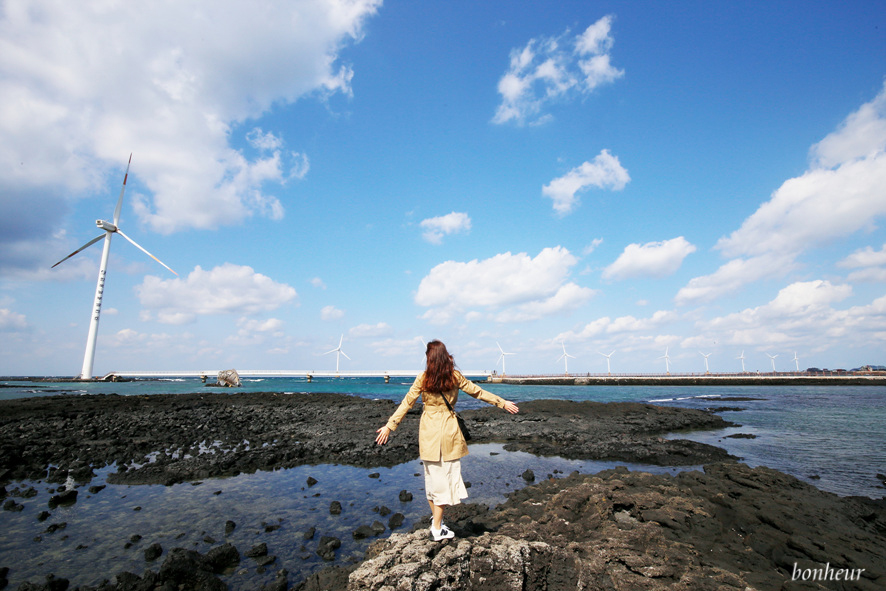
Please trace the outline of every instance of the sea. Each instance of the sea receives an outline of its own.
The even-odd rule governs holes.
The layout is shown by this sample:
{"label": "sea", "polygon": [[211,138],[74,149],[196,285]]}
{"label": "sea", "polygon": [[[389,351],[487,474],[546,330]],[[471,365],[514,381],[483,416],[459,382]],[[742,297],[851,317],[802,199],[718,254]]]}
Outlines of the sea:
{"label": "sea", "polygon": [[[37,519],[55,488],[48,483],[25,481],[6,486],[9,497],[24,507],[22,511],[0,511],[0,568],[9,567],[10,589],[26,581],[42,583],[48,573],[69,579],[72,585],[94,585],[124,570],[141,575],[148,567],[157,571],[164,557],[146,563],[144,549],[158,542],[166,553],[172,547],[186,547],[203,552],[226,541],[235,544],[242,556],[239,566],[221,576],[231,590],[260,588],[285,568],[290,585],[326,566],[359,561],[372,539],[355,539],[354,530],[377,521],[386,528],[381,537],[407,530],[429,513],[423,494],[422,467],[417,459],[391,468],[358,468],[341,465],[313,465],[168,486],[109,485],[104,481],[116,466],[103,467],[89,485],[106,487],[93,493],[82,487],[75,505],[55,508],[44,522]],[[863,496],[878,499],[886,495],[886,386],[548,386],[481,383],[483,388],[516,403],[541,399],[607,402],[624,401],[713,410],[735,426],[713,431],[673,433],[669,437],[689,439],[721,447],[750,466],[766,466],[790,474],[822,490],[842,496]],[[333,392],[374,399],[401,400],[413,381],[407,378],[314,378],[310,383],[304,378],[246,378],[238,389],[212,388],[193,378],[134,381],[111,383],[0,381],[0,400],[36,396],[101,394],[142,395],[221,391],[235,395],[239,392]],[[540,479],[577,472],[592,473],[615,467],[672,474],[702,466],[673,468],[614,462],[569,460],[507,451],[499,444],[471,444],[462,465],[470,501],[494,506],[528,483],[522,476],[529,469]],[[321,536],[337,537],[343,542],[331,564],[315,554]],[[247,550],[264,542],[273,561],[243,556]],[[484,404],[462,393],[457,409],[478,408]],[[393,513],[403,514],[403,525],[392,531],[387,523]],[[343,512],[334,516],[328,509],[332,500],[341,503]],[[401,490],[412,493],[413,501],[400,501]],[[227,520],[237,524],[233,532],[224,532]],[[308,477],[318,481],[309,487]]]}

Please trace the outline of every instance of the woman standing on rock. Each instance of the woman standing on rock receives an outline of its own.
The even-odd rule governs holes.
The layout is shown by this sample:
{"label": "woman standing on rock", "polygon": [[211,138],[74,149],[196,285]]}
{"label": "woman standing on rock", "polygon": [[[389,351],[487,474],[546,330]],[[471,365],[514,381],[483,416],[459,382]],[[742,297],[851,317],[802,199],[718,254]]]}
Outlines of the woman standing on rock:
{"label": "woman standing on rock", "polygon": [[385,444],[398,425],[420,396],[424,404],[419,427],[419,452],[424,468],[426,494],[432,513],[431,537],[436,541],[453,537],[454,533],[441,522],[445,506],[458,504],[468,496],[461,475],[460,458],[468,454],[467,445],[458,425],[455,413],[451,408],[456,405],[459,389],[478,399],[503,409],[513,414],[519,412],[517,405],[482,389],[465,378],[455,367],[453,359],[442,342],[435,340],[428,343],[426,351],[426,370],[418,376],[397,409],[384,426],[377,430],[376,444]]}

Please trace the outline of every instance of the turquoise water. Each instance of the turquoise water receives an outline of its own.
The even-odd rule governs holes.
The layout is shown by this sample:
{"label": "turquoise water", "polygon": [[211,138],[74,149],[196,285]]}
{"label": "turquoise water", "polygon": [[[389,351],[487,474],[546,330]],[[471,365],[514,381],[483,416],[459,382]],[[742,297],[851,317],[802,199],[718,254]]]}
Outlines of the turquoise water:
{"label": "turquoise water", "polygon": [[[143,549],[157,541],[163,548],[186,547],[203,552],[228,540],[243,552],[264,541],[277,561],[264,568],[245,556],[238,567],[224,577],[231,589],[255,589],[273,580],[277,570],[287,568],[291,585],[328,564],[315,554],[321,536],[336,536],[343,541],[336,555],[336,564],[360,560],[372,539],[355,540],[351,532],[376,520],[387,526],[389,517],[372,511],[382,506],[404,515],[403,532],[429,513],[423,494],[422,468],[417,459],[391,468],[364,469],[338,465],[307,466],[167,487],[111,485],[92,495],[82,486],[76,505],[56,508],[45,522],[37,521],[56,485],[27,481],[7,486],[7,490],[35,488],[36,497],[12,497],[25,508],[20,512],[0,511],[0,567],[10,567],[10,589],[26,581],[39,582],[48,572],[71,579],[72,586],[96,583],[126,569],[138,574],[163,562],[145,563]],[[885,492],[875,474],[886,472],[886,387],[660,387],[518,386],[487,384],[486,389],[516,402],[545,398],[600,401],[631,401],[705,409],[723,407],[742,409],[720,411],[721,416],[740,425],[713,432],[672,434],[719,446],[753,466],[764,465],[792,474],[822,489],[842,495],[883,496]],[[110,384],[0,382],[0,399],[62,394],[113,393],[124,395],[224,391],[334,392],[400,401],[412,381],[404,379],[386,385],[382,379],[315,379],[310,385],[303,379],[246,380],[242,389],[205,388],[199,380],[145,381]],[[531,468],[539,479],[576,470],[589,474],[624,463],[562,460],[506,451],[498,444],[473,444],[463,464],[464,479],[471,483],[469,501],[494,505],[504,500],[506,493],[526,485],[520,474]],[[629,469],[673,473],[677,469],[628,464]],[[458,408],[478,407],[483,404],[463,394]],[[91,485],[102,484],[113,466],[100,470]],[[344,506],[341,515],[330,515],[329,506],[334,499]],[[399,491],[409,490],[415,498],[402,504]],[[223,528],[229,519],[238,525],[227,537]],[[315,536],[307,541],[303,534],[314,526]],[[305,484],[309,475],[319,482],[310,488]],[[755,435],[753,439],[727,437],[732,434]],[[132,535],[142,537],[127,548]]]}

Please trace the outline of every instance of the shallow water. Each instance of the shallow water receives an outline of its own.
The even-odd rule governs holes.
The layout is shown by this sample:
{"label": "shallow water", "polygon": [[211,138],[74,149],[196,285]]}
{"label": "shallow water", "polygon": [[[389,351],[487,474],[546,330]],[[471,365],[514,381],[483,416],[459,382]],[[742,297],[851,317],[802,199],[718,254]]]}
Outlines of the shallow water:
{"label": "shallow water", "polygon": [[[416,460],[388,468],[365,469],[339,465],[318,465],[205,480],[200,485],[148,486],[110,485],[95,494],[88,493],[88,485],[102,485],[112,468],[101,470],[90,484],[80,487],[76,504],[55,508],[49,518],[41,523],[36,516],[45,509],[54,485],[38,482],[21,482],[6,489],[35,487],[39,493],[34,498],[14,498],[25,507],[21,512],[0,511],[0,566],[10,566],[9,587],[14,589],[24,581],[39,582],[48,572],[70,580],[72,586],[97,583],[125,570],[140,575],[147,569],[158,569],[164,556],[152,563],[145,562],[144,549],[156,542],[166,551],[177,546],[204,552],[224,542],[231,542],[241,553],[240,567],[223,577],[232,590],[252,590],[272,581],[280,568],[288,569],[290,585],[329,565],[315,553],[321,536],[337,536],[343,543],[336,553],[336,565],[360,560],[372,539],[355,540],[352,534],[360,526],[377,520],[387,526],[390,516],[381,516],[372,510],[383,506],[406,517],[398,531],[409,531],[415,522],[429,514],[423,488],[422,465]],[[589,474],[624,464],[632,469],[674,474],[687,469],[538,457],[522,452],[507,452],[499,444],[473,444],[463,463],[463,479],[471,484],[467,501],[493,506],[505,500],[507,493],[527,485],[521,475],[530,468],[538,480],[566,475],[575,470]],[[243,556],[246,551],[263,541],[277,560],[266,568],[258,568],[254,560]],[[343,509],[340,515],[329,514],[330,502],[339,500]],[[225,537],[225,521],[234,520],[237,529]],[[414,494],[411,502],[399,502],[401,489]],[[304,540],[304,535],[312,526],[316,530],[312,539]],[[65,527],[48,534],[50,526],[65,523]],[[142,539],[125,547],[135,534]],[[319,482],[308,487],[308,476]]]}

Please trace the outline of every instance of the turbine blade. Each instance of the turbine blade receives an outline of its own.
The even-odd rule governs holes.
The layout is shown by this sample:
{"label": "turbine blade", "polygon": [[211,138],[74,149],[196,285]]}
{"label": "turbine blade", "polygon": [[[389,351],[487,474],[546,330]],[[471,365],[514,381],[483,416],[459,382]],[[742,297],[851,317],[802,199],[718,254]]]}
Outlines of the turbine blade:
{"label": "turbine blade", "polygon": [[338,351],[338,349],[334,349],[329,351],[328,351],[322,354],[323,355],[329,354]]}
{"label": "turbine blade", "polygon": [[351,359],[344,351],[340,351],[341,355],[342,355],[348,359],[351,360]]}
{"label": "turbine blade", "polygon": [[115,226],[118,224],[121,211],[122,207],[122,203],[126,187],[126,183],[128,178],[128,173],[131,162],[132,154],[130,154],[129,162],[128,162],[126,171],[120,195],[118,199],[114,214],[113,222]]}
{"label": "turbine blade", "polygon": [[100,240],[105,237],[106,233],[103,234],[95,238],[79,248],[61,260],[54,264],[51,268],[54,268],[63,262],[67,260]]}
{"label": "turbine blade", "polygon": [[178,277],[178,274],[168,266],[146,250],[125,234],[118,228],[117,233],[142,251],[171,272]]}

